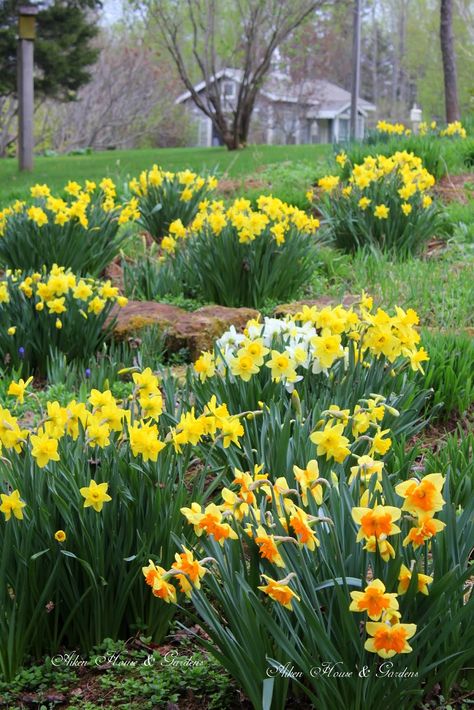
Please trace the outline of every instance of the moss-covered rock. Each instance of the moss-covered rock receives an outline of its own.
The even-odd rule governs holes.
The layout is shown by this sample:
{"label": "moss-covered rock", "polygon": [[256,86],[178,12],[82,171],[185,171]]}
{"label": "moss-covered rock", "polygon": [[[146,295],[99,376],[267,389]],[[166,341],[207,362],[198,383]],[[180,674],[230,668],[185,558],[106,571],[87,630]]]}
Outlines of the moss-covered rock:
{"label": "moss-covered rock", "polygon": [[214,341],[218,338],[232,325],[238,330],[243,330],[247,321],[258,316],[258,312],[249,308],[232,308],[221,306],[205,306],[193,312],[189,312],[176,306],[146,301],[130,301],[127,305],[116,313],[117,321],[114,331],[116,339],[123,340],[135,336],[144,328],[155,325],[162,329],[166,335],[166,345],[169,352],[176,352],[184,348],[188,350],[192,359],[197,358],[202,350],[211,349]]}

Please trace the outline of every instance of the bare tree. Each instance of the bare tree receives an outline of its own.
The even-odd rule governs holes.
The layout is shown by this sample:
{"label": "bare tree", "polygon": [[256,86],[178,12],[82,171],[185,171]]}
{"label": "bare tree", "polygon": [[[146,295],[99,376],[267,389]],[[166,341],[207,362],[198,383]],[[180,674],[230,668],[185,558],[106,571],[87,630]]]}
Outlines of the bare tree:
{"label": "bare tree", "polygon": [[9,95],[0,96],[0,157],[4,157],[7,153],[9,147],[15,144],[17,136],[17,123],[16,119],[17,115],[17,102],[15,97],[11,94]]}
{"label": "bare tree", "polygon": [[[153,18],[183,82],[196,106],[211,119],[213,127],[229,150],[238,149],[246,144],[252,114],[259,89],[270,68],[274,51],[285,39],[313,13],[332,0],[293,0],[287,2],[273,0],[148,0],[147,10]],[[231,102],[220,93],[219,71],[230,65],[241,71],[235,99]],[[197,76],[204,82],[205,90],[201,92],[195,90]]]}
{"label": "bare tree", "polygon": [[[179,80],[166,58],[157,62],[155,53],[144,45],[139,37],[130,35],[104,32],[99,40],[100,56],[93,68],[91,81],[79,91],[76,101],[65,104],[50,102],[38,112],[37,127],[37,142],[60,151],[88,147],[100,150],[115,147],[128,148],[140,145],[143,141],[161,146],[180,144],[186,139],[186,117],[179,116],[179,110],[174,104],[174,98],[179,92]],[[38,119],[42,119],[41,126]]]}
{"label": "bare tree", "polygon": [[471,60],[474,55],[474,6],[471,0],[456,0],[455,7],[456,7],[456,11],[462,22],[467,32],[468,41],[462,44],[457,46],[457,50]]}
{"label": "bare tree", "polygon": [[460,115],[457,86],[457,78],[456,61],[454,45],[454,37],[452,25],[453,13],[453,5],[452,0],[441,0],[440,9],[440,37],[444,76],[445,98],[446,120],[452,122],[460,119]]}

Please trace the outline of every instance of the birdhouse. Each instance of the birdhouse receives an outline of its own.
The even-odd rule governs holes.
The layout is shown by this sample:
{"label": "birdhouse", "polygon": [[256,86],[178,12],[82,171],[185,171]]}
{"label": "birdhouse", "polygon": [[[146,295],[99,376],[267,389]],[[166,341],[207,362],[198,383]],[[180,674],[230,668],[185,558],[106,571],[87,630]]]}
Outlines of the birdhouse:
{"label": "birdhouse", "polygon": [[36,16],[38,12],[38,7],[31,5],[23,5],[19,7],[19,23],[18,27],[19,33],[19,38],[22,40],[34,40],[36,35]]}

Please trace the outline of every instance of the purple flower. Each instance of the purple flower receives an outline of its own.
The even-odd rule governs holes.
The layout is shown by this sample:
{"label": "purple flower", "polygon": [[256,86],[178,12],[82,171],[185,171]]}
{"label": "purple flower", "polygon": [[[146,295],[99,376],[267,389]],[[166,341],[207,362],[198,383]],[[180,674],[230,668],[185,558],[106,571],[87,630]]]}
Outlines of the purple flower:
{"label": "purple flower", "polygon": [[21,359],[23,359],[25,354],[25,350],[24,347],[20,346],[18,350],[18,354]]}
{"label": "purple flower", "polygon": [[91,374],[91,372],[90,368],[86,368],[85,372],[85,376],[86,378],[90,378]]}

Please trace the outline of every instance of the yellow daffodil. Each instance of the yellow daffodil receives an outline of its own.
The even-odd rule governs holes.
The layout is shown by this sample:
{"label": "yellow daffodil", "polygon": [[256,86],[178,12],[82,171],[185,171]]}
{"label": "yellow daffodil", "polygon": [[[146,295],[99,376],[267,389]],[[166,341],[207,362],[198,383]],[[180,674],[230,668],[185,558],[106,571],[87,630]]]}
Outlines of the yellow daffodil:
{"label": "yellow daffodil", "polygon": [[343,435],[344,427],[342,423],[333,424],[327,423],[323,431],[318,431],[314,432],[310,435],[310,439],[317,447],[317,453],[319,457],[325,455],[327,460],[334,458],[337,462],[342,463],[350,454],[349,443],[349,439]]}
{"label": "yellow daffodil", "polygon": [[[400,570],[398,579],[399,583],[398,588],[398,594],[401,595],[405,594],[409,588],[412,576],[412,572],[402,563]],[[417,591],[425,595],[428,595],[428,585],[433,582],[433,578],[427,575],[421,573],[417,573]]]}
{"label": "yellow daffodil", "polygon": [[58,440],[49,436],[46,432],[38,435],[31,435],[30,439],[32,446],[31,454],[40,468],[44,468],[50,461],[59,461],[60,457],[58,451]]}
{"label": "yellow daffodil", "polygon": [[389,609],[398,610],[399,607],[396,593],[386,593],[385,586],[382,581],[378,579],[373,579],[365,588],[363,592],[355,591],[350,593],[352,601],[348,610],[355,612],[361,612],[366,611],[371,620],[378,621],[384,612]]}
{"label": "yellow daffodil", "polygon": [[25,392],[29,384],[33,381],[33,377],[31,375],[25,382],[22,378],[17,382],[12,381],[9,386],[6,394],[16,397],[19,403],[22,404],[24,403]]}
{"label": "yellow daffodil", "polygon": [[80,494],[85,498],[83,508],[92,507],[97,512],[101,511],[104,503],[113,500],[107,493],[108,485],[106,482],[98,484],[93,480],[91,480],[89,486],[80,488]]}
{"label": "yellow daffodil", "polygon": [[186,596],[190,597],[193,587],[200,590],[201,584],[201,580],[208,570],[195,559],[192,552],[183,546],[183,552],[175,554],[175,561],[171,566],[172,570],[181,573],[177,575],[181,590]]}
{"label": "yellow daffodil", "polygon": [[363,647],[368,651],[377,654],[382,658],[387,659],[392,657],[397,654],[405,653],[409,653],[413,650],[406,640],[415,635],[417,628],[416,624],[408,624],[396,623],[392,626],[390,623],[378,622],[367,622],[366,627],[367,632],[372,638],[367,639]]}
{"label": "yellow daffodil", "polygon": [[373,509],[362,507],[354,507],[352,510],[352,518],[360,528],[356,538],[357,542],[363,539],[368,539],[373,536],[377,539],[385,539],[389,536],[400,533],[400,528],[393,523],[401,518],[401,510],[393,506],[388,506],[376,505]]}
{"label": "yellow daffodil", "polygon": [[20,494],[18,490],[14,490],[11,494],[0,494],[0,498],[1,502],[0,507],[0,512],[4,513],[6,522],[10,520],[12,514],[19,520],[23,520],[23,508],[27,505],[20,498]]}
{"label": "yellow daffodil", "polygon": [[395,492],[405,500],[401,509],[420,517],[431,516],[442,509],[445,502],[442,497],[441,492],[446,479],[439,473],[433,473],[425,476],[420,481],[416,479],[410,479],[395,486]]}
{"label": "yellow daffodil", "polygon": [[288,579],[280,580],[281,581],[275,580],[268,576],[263,574],[262,577],[267,583],[257,588],[286,608],[292,611],[292,604],[293,600],[300,601],[300,597],[289,587],[287,583]]}

